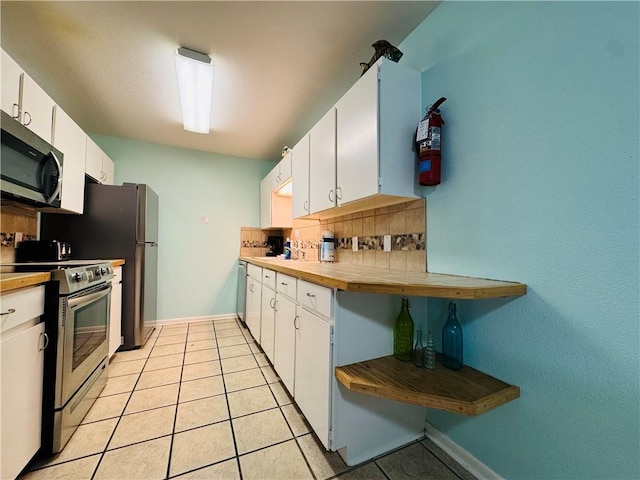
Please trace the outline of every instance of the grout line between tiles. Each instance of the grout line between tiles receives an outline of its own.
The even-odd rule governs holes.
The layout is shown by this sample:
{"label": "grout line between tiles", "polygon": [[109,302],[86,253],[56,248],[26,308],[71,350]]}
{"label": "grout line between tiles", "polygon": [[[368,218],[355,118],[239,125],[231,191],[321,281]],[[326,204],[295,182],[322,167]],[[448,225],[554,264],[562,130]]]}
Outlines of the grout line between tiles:
{"label": "grout line between tiles", "polygon": [[[176,433],[176,427],[178,415],[179,402],[180,396],[182,383],[182,379],[184,367],[184,363],[186,355],[186,351],[183,351],[183,355],[180,373],[180,381],[178,385],[178,390],[176,399],[175,412],[174,416],[168,456],[165,479],[170,476],[170,472],[172,457],[172,452],[174,440]],[[187,324],[187,332],[189,328],[189,324]]]}
{"label": "grout line between tiles", "polygon": [[[147,356],[141,370],[137,373],[138,377],[131,391],[122,411],[121,415],[119,416],[114,428],[111,433],[100,456],[91,476],[91,480],[94,480],[95,476],[106,453],[118,427],[120,423],[133,394],[142,374],[142,370],[143,371],[149,359],[149,356]],[[155,347],[155,343],[157,340],[158,336],[156,336],[151,347],[151,351]],[[148,342],[151,340],[151,336],[147,341]]]}
{"label": "grout line between tiles", "polygon": [[[230,428],[231,430],[236,462],[237,470],[238,468],[239,479],[243,480],[243,476],[239,457],[237,444],[235,431],[230,409],[230,407],[227,389],[226,382],[224,374],[224,369],[222,363],[222,359],[220,359],[220,366],[223,384],[224,393],[226,402]],[[216,345],[218,345],[218,339],[216,335]],[[215,322],[214,324],[214,331],[215,329]],[[219,346],[218,348],[218,354],[219,352]]]}
{"label": "grout line between tiles", "polygon": [[456,476],[459,480],[464,480],[456,471],[452,469],[448,463],[444,461],[439,454],[433,451],[426,445],[420,441],[418,441],[419,444],[429,452],[441,463]]}

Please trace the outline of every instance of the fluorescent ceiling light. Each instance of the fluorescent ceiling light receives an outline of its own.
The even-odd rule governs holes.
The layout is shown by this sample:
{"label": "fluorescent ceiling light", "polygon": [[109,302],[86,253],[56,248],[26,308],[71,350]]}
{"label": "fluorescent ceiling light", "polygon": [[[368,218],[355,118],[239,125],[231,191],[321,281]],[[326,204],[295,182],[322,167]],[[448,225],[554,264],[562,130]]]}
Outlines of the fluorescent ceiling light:
{"label": "fluorescent ceiling light", "polygon": [[213,81],[213,62],[209,56],[186,48],[181,47],[177,49],[175,57],[178,83],[183,119],[184,129],[192,132],[208,134],[210,129]]}

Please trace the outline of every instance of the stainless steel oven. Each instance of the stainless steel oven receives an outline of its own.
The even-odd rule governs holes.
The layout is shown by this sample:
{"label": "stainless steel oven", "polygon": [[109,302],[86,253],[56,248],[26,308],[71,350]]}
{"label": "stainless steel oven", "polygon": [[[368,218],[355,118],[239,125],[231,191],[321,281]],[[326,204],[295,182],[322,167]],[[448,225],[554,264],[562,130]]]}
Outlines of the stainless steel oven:
{"label": "stainless steel oven", "polygon": [[43,441],[42,454],[46,456],[62,450],[106,384],[107,379],[109,327],[112,268],[109,263],[59,268],[52,272],[52,281],[47,289],[45,329],[51,340],[51,347],[45,356],[45,391],[43,399]]}

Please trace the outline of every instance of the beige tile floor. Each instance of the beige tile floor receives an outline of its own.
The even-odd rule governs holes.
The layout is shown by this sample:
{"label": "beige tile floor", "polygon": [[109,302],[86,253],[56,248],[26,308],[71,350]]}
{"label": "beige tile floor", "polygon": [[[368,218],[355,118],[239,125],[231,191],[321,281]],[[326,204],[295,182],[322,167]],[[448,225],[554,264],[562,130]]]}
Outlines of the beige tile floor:
{"label": "beige tile floor", "polygon": [[427,438],[355,467],[348,467],[336,452],[327,452],[318,441],[249,332],[234,319],[229,319],[159,327],[141,350],[117,353],[111,360],[108,384],[63,451],[47,461],[33,464],[21,479],[115,479],[122,480],[155,479],[318,479],[350,479],[474,479],[471,475]]}

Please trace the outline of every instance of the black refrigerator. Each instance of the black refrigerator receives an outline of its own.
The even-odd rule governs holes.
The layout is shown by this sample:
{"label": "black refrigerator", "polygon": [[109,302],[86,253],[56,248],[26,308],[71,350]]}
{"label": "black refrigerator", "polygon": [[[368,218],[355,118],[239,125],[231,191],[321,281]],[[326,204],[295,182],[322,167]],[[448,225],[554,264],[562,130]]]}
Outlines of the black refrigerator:
{"label": "black refrigerator", "polygon": [[142,184],[125,183],[121,186],[88,183],[86,187],[84,214],[77,215],[41,214],[41,239],[66,241],[71,243],[72,259],[124,259],[122,299],[122,332],[124,343],[120,350],[129,350],[143,346],[153,330],[157,319],[158,214],[159,197],[149,186]]}

